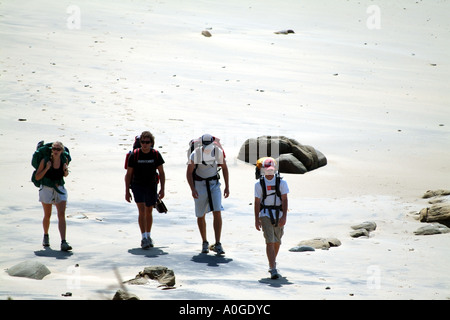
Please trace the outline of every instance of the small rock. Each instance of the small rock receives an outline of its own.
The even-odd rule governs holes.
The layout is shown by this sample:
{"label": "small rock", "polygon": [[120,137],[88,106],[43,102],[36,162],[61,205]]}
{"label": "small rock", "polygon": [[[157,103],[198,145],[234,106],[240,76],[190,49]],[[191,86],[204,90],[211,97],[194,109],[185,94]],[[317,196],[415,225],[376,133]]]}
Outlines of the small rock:
{"label": "small rock", "polygon": [[364,229],[368,231],[368,232],[373,231],[375,230],[377,226],[375,222],[371,221],[366,221],[357,225],[351,226],[352,229],[356,230],[360,229]]}
{"label": "small rock", "polygon": [[47,267],[41,263],[36,261],[25,261],[15,265],[12,267],[7,269],[7,273],[11,276],[21,277],[25,277],[33,279],[42,280],[46,276],[51,273]]}
{"label": "small rock", "polygon": [[425,199],[437,196],[443,196],[450,195],[450,190],[440,189],[436,190],[430,190],[426,191],[422,198]]}
{"label": "small rock", "polygon": [[357,229],[351,232],[350,231],[350,236],[354,238],[361,237],[361,236],[365,236],[369,237],[369,233],[366,229],[362,228],[358,229]]}
{"label": "small rock", "polygon": [[135,278],[124,282],[130,284],[136,284],[138,285],[147,283],[148,279],[156,280],[162,284],[168,287],[173,287],[175,284],[175,276],[173,270],[167,268],[163,266],[152,266],[148,267],[145,267],[143,271],[138,273]]}
{"label": "small rock", "polygon": [[331,247],[336,247],[341,245],[341,243],[338,239],[334,238],[315,238],[313,239],[300,241],[297,246],[297,247],[308,246],[306,247],[311,247],[315,249],[320,249],[327,250]]}
{"label": "small rock", "polygon": [[433,224],[428,224],[422,227],[415,231],[414,232],[415,235],[430,235],[448,233],[450,232],[450,228],[442,224],[438,223],[431,223]]}
{"label": "small rock", "polygon": [[139,297],[126,291],[119,289],[115,294],[112,300],[140,300]]}
{"label": "small rock", "polygon": [[315,249],[314,248],[310,246],[303,245],[301,246],[296,246],[290,249],[289,250],[289,251],[294,252],[300,252],[315,251]]}
{"label": "small rock", "polygon": [[286,29],[288,30],[284,30],[273,32],[276,34],[285,34],[296,33],[291,29]]}
{"label": "small rock", "polygon": [[204,36],[207,37],[211,37],[212,36],[210,32],[206,30],[204,30],[200,33]]}

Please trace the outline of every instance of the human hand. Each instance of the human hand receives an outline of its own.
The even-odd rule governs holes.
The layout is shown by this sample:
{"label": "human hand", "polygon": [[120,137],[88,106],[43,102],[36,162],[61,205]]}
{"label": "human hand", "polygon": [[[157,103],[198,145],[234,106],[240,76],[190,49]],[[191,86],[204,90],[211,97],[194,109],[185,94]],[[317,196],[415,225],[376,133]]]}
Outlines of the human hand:
{"label": "human hand", "polygon": [[261,229],[261,223],[259,219],[255,219],[255,227],[259,232]]}
{"label": "human hand", "polygon": [[125,200],[130,203],[132,199],[132,197],[129,191],[130,190],[127,190],[125,196]]}
{"label": "human hand", "polygon": [[282,227],[286,224],[287,220],[287,219],[286,215],[283,215],[280,219],[278,223],[279,226]]}

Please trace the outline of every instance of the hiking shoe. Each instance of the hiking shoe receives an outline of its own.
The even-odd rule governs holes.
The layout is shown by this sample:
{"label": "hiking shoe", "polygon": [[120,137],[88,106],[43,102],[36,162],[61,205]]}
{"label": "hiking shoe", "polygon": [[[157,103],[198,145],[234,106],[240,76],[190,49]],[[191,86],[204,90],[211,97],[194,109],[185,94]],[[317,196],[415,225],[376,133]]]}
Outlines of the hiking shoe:
{"label": "hiking shoe", "polygon": [[148,238],[143,238],[141,241],[141,247],[142,249],[146,249],[150,248],[150,243]]}
{"label": "hiking shoe", "polygon": [[213,246],[213,250],[218,254],[225,254],[225,253],[220,242],[218,242]]}
{"label": "hiking shoe", "polygon": [[271,275],[271,279],[277,279],[281,277],[281,275],[279,274],[277,269],[275,268],[271,269],[269,271]]}
{"label": "hiking shoe", "polygon": [[48,234],[44,234],[42,245],[45,247],[49,247],[50,245],[49,240],[49,236]]}
{"label": "hiking shoe", "polygon": [[72,247],[65,241],[67,240],[63,240],[61,243],[61,251],[68,251],[72,250]]}
{"label": "hiking shoe", "polygon": [[202,244],[202,249],[201,253],[209,253],[209,245],[208,241],[204,241]]}

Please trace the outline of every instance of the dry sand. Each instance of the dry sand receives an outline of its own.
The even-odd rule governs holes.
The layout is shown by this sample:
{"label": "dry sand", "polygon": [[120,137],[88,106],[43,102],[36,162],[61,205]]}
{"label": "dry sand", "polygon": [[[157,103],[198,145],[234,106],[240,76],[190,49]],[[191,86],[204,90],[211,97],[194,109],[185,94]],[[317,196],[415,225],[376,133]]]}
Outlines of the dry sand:
{"label": "dry sand", "polygon": [[[95,1],[56,1],[3,1],[0,5],[1,70],[0,141],[1,190],[0,197],[0,299],[111,299],[119,285],[114,269],[127,281],[148,265],[165,265],[176,273],[176,290],[163,290],[154,283],[127,287],[142,299],[442,299],[450,298],[449,255],[450,234],[417,237],[412,232],[421,226],[411,214],[428,205],[420,196],[429,189],[449,188],[450,174],[449,43],[449,1],[378,1],[375,8],[372,1],[194,1]],[[282,280],[268,280],[264,240],[253,224],[253,199],[254,167],[236,159],[240,145],[248,138],[266,135],[286,135],[325,153],[329,165],[303,175],[284,175],[290,187],[288,220],[278,260]],[[186,150],[190,139],[207,132],[222,138],[230,170],[230,197],[224,201],[222,242],[227,254],[223,257],[199,255],[201,243],[193,211],[193,203],[185,177]],[[136,206],[124,201],[123,162],[136,134],[148,129],[156,135],[156,147],[165,157],[167,216],[155,213],[152,234],[156,248],[141,251]],[[32,170],[30,160],[37,141],[60,140],[70,148],[73,159],[66,182],[69,195],[67,214],[67,237],[74,249],[72,254],[61,254],[55,213],[50,230],[52,250],[42,249],[42,212],[37,189],[29,182]],[[4,270],[24,260],[39,260],[53,272],[41,281],[9,276]],[[316,237],[337,237],[343,242],[340,247],[308,253],[289,252],[299,241]],[[368,220],[374,220],[378,226],[369,238],[350,238],[350,225]],[[209,238],[213,239],[211,217],[207,217]],[[283,29],[293,29],[295,34],[274,34]],[[208,30],[213,36],[204,38],[201,31]],[[72,297],[60,296],[72,291]]]}

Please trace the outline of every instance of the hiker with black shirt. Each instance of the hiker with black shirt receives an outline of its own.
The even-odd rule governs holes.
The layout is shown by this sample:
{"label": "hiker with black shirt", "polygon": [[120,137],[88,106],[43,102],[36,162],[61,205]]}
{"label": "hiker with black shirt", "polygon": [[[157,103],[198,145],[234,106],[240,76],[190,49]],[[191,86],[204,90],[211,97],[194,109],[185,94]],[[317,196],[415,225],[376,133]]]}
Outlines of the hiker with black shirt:
{"label": "hiker with black shirt", "polygon": [[222,219],[221,215],[222,207],[222,198],[219,179],[218,166],[222,169],[225,184],[224,193],[226,199],[229,195],[229,181],[228,168],[225,160],[225,156],[218,140],[209,134],[204,134],[197,145],[193,150],[189,157],[186,177],[191,190],[195,205],[195,213],[197,218],[197,222],[202,241],[202,253],[209,253],[209,244],[207,240],[206,223],[205,215],[209,212],[213,211],[213,224],[215,236],[215,244],[210,248],[218,254],[223,254],[225,253],[221,244]]}
{"label": "hiker with black shirt", "polygon": [[281,243],[281,239],[283,235],[287,217],[288,197],[289,189],[287,183],[281,178],[276,170],[276,163],[273,158],[267,157],[261,164],[261,176],[255,184],[255,198],[254,203],[255,227],[259,232],[262,228],[266,244],[266,253],[269,264],[269,270],[272,279],[278,279],[280,276],[276,267],[276,259]]}
{"label": "hiker with black shirt", "polygon": [[[153,241],[151,237],[151,230],[153,222],[152,210],[158,199],[164,198],[165,182],[165,175],[163,167],[164,161],[161,155],[154,147],[154,137],[149,131],[145,131],[139,136],[140,148],[136,148],[128,157],[128,163],[127,172],[125,176],[125,198],[127,202],[131,202],[132,198],[130,191],[131,188],[139,213],[138,222],[142,236],[141,245],[142,249],[147,249],[153,246]],[[160,189],[159,194],[157,191],[158,178],[160,183]]]}

